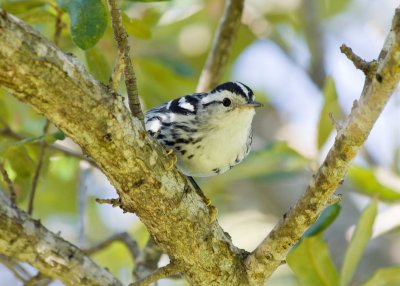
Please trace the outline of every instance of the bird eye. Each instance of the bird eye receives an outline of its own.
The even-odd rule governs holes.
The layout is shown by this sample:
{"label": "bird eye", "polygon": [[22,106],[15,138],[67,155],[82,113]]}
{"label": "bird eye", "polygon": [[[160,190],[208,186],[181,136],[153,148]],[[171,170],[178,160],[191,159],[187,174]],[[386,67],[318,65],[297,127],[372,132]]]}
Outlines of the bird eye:
{"label": "bird eye", "polygon": [[231,105],[231,100],[228,98],[224,98],[222,102],[225,107],[227,107]]}

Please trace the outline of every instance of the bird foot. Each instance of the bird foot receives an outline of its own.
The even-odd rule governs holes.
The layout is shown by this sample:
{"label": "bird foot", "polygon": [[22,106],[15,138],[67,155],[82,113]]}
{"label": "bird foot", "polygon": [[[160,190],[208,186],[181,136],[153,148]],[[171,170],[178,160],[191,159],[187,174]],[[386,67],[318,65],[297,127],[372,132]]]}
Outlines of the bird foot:
{"label": "bird foot", "polygon": [[169,163],[169,164],[166,169],[168,170],[166,171],[169,171],[173,169],[177,161],[177,156],[173,153],[173,149],[168,149],[167,151],[166,149],[166,154],[170,160]]}
{"label": "bird foot", "polygon": [[216,219],[218,215],[218,210],[215,206],[211,205],[211,200],[207,206],[209,212],[210,218],[209,222],[210,224],[214,223],[214,222]]}

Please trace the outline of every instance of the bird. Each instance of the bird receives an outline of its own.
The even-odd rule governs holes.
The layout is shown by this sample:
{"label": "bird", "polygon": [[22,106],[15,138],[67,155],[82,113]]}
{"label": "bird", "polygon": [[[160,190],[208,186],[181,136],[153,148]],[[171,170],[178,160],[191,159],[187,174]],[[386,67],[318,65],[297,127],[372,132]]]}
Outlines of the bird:
{"label": "bird", "polygon": [[224,173],[244,160],[249,154],[252,141],[252,123],[255,112],[255,108],[262,107],[262,103],[256,101],[253,91],[246,85],[237,81],[222,83],[209,92],[195,93],[177,98],[151,109],[145,113],[145,130],[167,149],[171,151],[176,157],[176,165],[182,173],[190,177],[208,177]]}

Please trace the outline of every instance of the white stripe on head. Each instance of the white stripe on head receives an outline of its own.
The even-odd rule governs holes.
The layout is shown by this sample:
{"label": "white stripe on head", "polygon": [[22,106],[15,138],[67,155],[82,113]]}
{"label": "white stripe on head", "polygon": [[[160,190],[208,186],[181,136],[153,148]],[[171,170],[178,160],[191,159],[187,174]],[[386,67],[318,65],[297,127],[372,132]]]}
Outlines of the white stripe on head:
{"label": "white stripe on head", "polygon": [[250,98],[250,92],[249,88],[248,88],[244,85],[241,83],[237,81],[233,82],[238,85],[246,96],[247,98],[247,99],[251,100],[253,98]]}
{"label": "white stripe on head", "polygon": [[194,107],[191,103],[184,101],[182,103],[180,99],[179,104],[179,106],[184,109],[189,111],[194,112],[195,108]]}

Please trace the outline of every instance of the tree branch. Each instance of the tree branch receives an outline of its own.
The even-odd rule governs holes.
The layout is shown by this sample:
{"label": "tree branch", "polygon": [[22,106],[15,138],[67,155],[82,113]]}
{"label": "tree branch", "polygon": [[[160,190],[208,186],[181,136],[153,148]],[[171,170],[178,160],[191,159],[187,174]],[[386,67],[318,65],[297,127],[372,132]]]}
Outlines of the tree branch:
{"label": "tree branch", "polygon": [[195,285],[210,285],[220,281],[226,285],[247,285],[247,279],[242,257],[247,254],[233,246],[229,238],[215,221],[211,223],[207,207],[193,189],[185,177],[176,168],[170,169],[171,163],[160,145],[144,131],[140,121],[131,117],[120,96],[94,79],[75,58],[63,53],[50,42],[30,27],[14,17],[0,10],[0,84],[18,98],[46,116],[50,121],[78,144],[86,154],[90,155],[117,190],[124,210],[136,213],[141,219],[157,243],[181,269],[188,282]]}
{"label": "tree branch", "polygon": [[214,87],[219,83],[229,56],[234,39],[240,26],[244,4],[244,0],[226,0],[225,5],[224,14],[220,21],[219,26],[214,39],[212,48],[209,53],[207,60],[203,69],[198,83],[197,90],[199,92],[207,91]]}
{"label": "tree branch", "polygon": [[321,90],[323,88],[326,76],[324,61],[324,52],[325,52],[323,36],[321,29],[321,23],[320,18],[318,14],[317,0],[303,0],[302,10],[303,10],[305,26],[305,34],[311,57],[311,64],[308,72],[310,77]]}
{"label": "tree branch", "polygon": [[136,241],[132,239],[130,235],[126,232],[122,232],[113,235],[101,242],[94,246],[84,250],[86,254],[90,255],[99,251],[107,247],[113,243],[117,241],[124,243],[125,245],[128,249],[133,259],[137,260],[136,259],[139,255],[139,249]]}
{"label": "tree branch", "polygon": [[[42,167],[46,150],[46,145],[44,141],[44,139],[43,138],[40,144],[40,148],[39,159],[35,170],[33,179],[29,198],[28,209],[28,214],[31,215],[33,211],[33,206],[36,190],[38,183],[39,177]],[[44,126],[43,130],[43,134],[46,135],[48,131],[50,124],[49,120],[46,120],[45,126]]]}
{"label": "tree branch", "polygon": [[162,255],[162,249],[157,245],[151,236],[148,240],[146,245],[139,255],[135,257],[135,265],[133,273],[134,280],[139,280],[144,278],[154,272],[158,267],[158,263]]}
{"label": "tree branch", "polygon": [[[133,116],[138,118],[143,124],[144,116],[141,107],[137,86],[135,73],[133,67],[131,59],[129,54],[130,50],[127,32],[123,26],[120,11],[117,6],[116,0],[108,0],[109,5],[112,24],[115,39],[118,47],[119,53],[118,57],[122,56],[124,61],[123,67],[126,87],[130,109]],[[115,85],[115,82],[112,83]]]}
{"label": "tree branch", "polygon": [[180,270],[178,266],[172,263],[171,263],[167,265],[158,269],[153,273],[147,277],[135,282],[130,284],[129,286],[146,286],[163,278],[166,278],[175,274],[179,272]]}
{"label": "tree branch", "polygon": [[347,58],[353,63],[356,68],[362,70],[365,75],[368,79],[373,79],[371,78],[375,75],[377,68],[377,64],[376,60],[374,60],[370,62],[368,62],[364,60],[353,52],[352,49],[344,44],[340,47],[341,52],[346,55]]}
{"label": "tree branch", "polygon": [[344,177],[351,162],[367,138],[374,124],[400,80],[400,35],[400,11],[397,7],[392,24],[392,29],[386,40],[382,51],[379,57],[377,71],[371,81],[367,81],[359,101],[353,107],[352,111],[337,135],[335,141],[319,171],[313,176],[305,193],[292,209],[285,215],[268,236],[246,260],[246,264],[249,271],[250,283],[260,284],[272,274],[286,256],[291,247],[299,240],[302,235],[315,221],[325,207],[328,201]]}
{"label": "tree branch", "polygon": [[11,201],[0,190],[0,252],[14,259],[27,262],[31,264],[46,276],[58,279],[68,285],[123,285],[107,271],[97,265],[78,248],[64,240],[41,225],[40,221],[34,220],[24,212],[12,206]]}
{"label": "tree branch", "polygon": [[0,160],[0,172],[2,176],[4,181],[6,184],[10,195],[10,199],[13,205],[15,205],[16,199],[16,193],[13,182],[11,180],[2,162]]}

